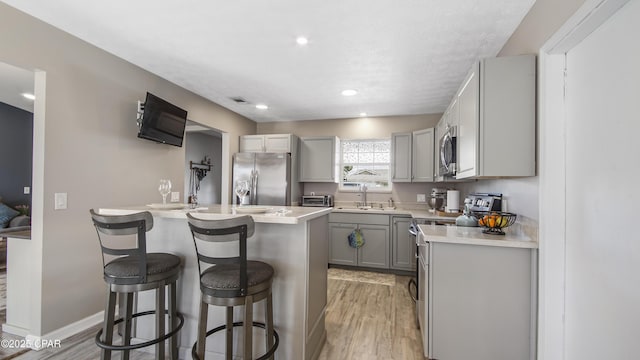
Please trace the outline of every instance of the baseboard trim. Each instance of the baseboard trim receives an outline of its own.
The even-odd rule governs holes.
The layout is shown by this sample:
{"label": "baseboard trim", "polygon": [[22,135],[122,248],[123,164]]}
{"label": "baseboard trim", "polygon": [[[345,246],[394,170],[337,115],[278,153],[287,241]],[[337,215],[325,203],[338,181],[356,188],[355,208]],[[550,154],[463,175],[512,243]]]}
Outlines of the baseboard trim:
{"label": "baseboard trim", "polygon": [[30,348],[37,351],[50,346],[47,344],[55,344],[55,342],[63,340],[87,329],[103,322],[104,318],[104,310],[97,313],[48,333],[42,336],[38,336],[29,334],[21,335],[19,336],[25,336],[25,339]]}
{"label": "baseboard trim", "polygon": [[6,323],[2,325],[2,332],[18,336],[25,337],[29,334],[29,330],[24,328],[19,327],[8,324],[6,324]]}

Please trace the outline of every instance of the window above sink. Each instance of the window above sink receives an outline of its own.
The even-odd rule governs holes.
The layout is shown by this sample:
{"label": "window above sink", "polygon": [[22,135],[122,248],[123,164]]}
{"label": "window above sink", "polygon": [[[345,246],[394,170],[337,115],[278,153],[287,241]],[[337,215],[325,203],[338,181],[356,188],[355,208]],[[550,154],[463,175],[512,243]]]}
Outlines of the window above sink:
{"label": "window above sink", "polygon": [[342,169],[339,188],[340,191],[348,191],[359,192],[361,185],[366,185],[369,192],[391,192],[391,179],[390,175],[391,161],[391,139],[370,139],[368,140],[343,140],[341,144],[341,160],[340,169]]}

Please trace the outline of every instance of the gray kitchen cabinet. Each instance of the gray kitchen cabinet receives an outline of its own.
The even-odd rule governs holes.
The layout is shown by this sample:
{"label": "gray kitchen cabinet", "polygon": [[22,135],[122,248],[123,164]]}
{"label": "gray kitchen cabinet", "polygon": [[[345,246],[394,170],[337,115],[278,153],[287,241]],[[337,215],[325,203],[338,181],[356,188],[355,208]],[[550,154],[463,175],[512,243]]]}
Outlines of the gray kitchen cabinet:
{"label": "gray kitchen cabinet", "polygon": [[412,135],[412,182],[432,182],[434,179],[434,158],[433,154],[434,148],[434,128],[430,128],[424,130],[414,131]]}
{"label": "gray kitchen cabinet", "polygon": [[431,359],[466,359],[489,360],[501,359],[518,360],[530,360],[536,358],[535,344],[536,324],[536,275],[537,249],[429,242],[428,278],[426,282],[428,297],[425,306],[428,313],[428,342],[425,346]]}
{"label": "gray kitchen cabinet", "polygon": [[338,168],[339,164],[338,158],[340,142],[339,138],[332,136],[327,137],[300,137],[299,160],[299,182],[339,182],[339,177],[341,173]]}
{"label": "gray kitchen cabinet", "polygon": [[415,271],[416,267],[416,262],[415,251],[416,245],[412,237],[409,236],[408,230],[411,219],[410,217],[391,216],[391,268],[400,270]]}
{"label": "gray kitchen cabinet", "polygon": [[389,254],[390,242],[389,225],[379,225],[359,224],[359,228],[361,231],[365,240],[365,244],[360,248],[358,250],[358,266],[389,269]]}
{"label": "gray kitchen cabinet", "polygon": [[396,133],[392,133],[392,182],[432,182],[434,175],[434,163],[433,159],[434,143],[434,129],[431,128],[412,132]]}
{"label": "gray kitchen cabinet", "polygon": [[402,133],[392,133],[392,182],[411,182],[412,178],[412,132],[406,132]]}
{"label": "gray kitchen cabinet", "polygon": [[[329,217],[330,240],[329,243],[329,264],[356,266],[374,268],[381,268],[388,269],[390,266],[390,240],[389,219],[388,215],[377,214],[371,215],[366,214],[344,213],[332,213]],[[365,242],[363,246],[357,249],[350,247],[348,243],[348,237],[354,229],[360,229],[364,238]]]}
{"label": "gray kitchen cabinet", "polygon": [[266,134],[264,135],[244,135],[240,137],[240,152],[275,152],[292,153],[296,151],[298,138],[292,134]]}
{"label": "gray kitchen cabinet", "polygon": [[349,235],[357,226],[356,224],[342,223],[329,223],[330,240],[329,245],[329,262],[333,264],[344,265],[357,266],[358,264],[357,249],[350,247],[347,240]]}
{"label": "gray kitchen cabinet", "polygon": [[471,68],[456,95],[458,109],[457,154],[457,179],[470,178],[520,177],[535,175],[535,121],[536,61],[534,55],[520,55],[522,56],[503,57],[483,59]]}

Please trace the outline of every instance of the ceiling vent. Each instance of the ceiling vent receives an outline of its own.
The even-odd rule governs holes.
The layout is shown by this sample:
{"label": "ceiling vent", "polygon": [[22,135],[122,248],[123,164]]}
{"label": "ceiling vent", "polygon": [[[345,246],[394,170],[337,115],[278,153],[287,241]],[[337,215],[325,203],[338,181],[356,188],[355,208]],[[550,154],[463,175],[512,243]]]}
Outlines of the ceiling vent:
{"label": "ceiling vent", "polygon": [[243,98],[241,97],[230,97],[231,100],[238,104],[251,104]]}

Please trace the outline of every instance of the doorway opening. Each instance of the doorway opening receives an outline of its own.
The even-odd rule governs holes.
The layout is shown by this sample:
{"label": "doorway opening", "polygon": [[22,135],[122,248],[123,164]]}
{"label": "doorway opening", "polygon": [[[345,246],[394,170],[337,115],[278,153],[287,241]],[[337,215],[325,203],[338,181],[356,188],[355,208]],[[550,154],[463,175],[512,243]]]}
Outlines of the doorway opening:
{"label": "doorway opening", "polygon": [[195,201],[199,204],[219,204],[223,203],[222,198],[223,193],[222,172],[223,146],[223,133],[217,130],[192,121],[188,121],[185,131],[185,175],[184,202],[189,203]]}
{"label": "doorway opening", "polygon": [[6,320],[6,291],[7,239],[8,235],[29,229],[30,220],[33,146],[33,117],[34,101],[25,97],[34,94],[34,73],[5,63],[0,63],[0,79],[2,79],[0,89],[0,155],[0,202],[0,213],[4,214],[0,219],[0,323],[4,324]]}

